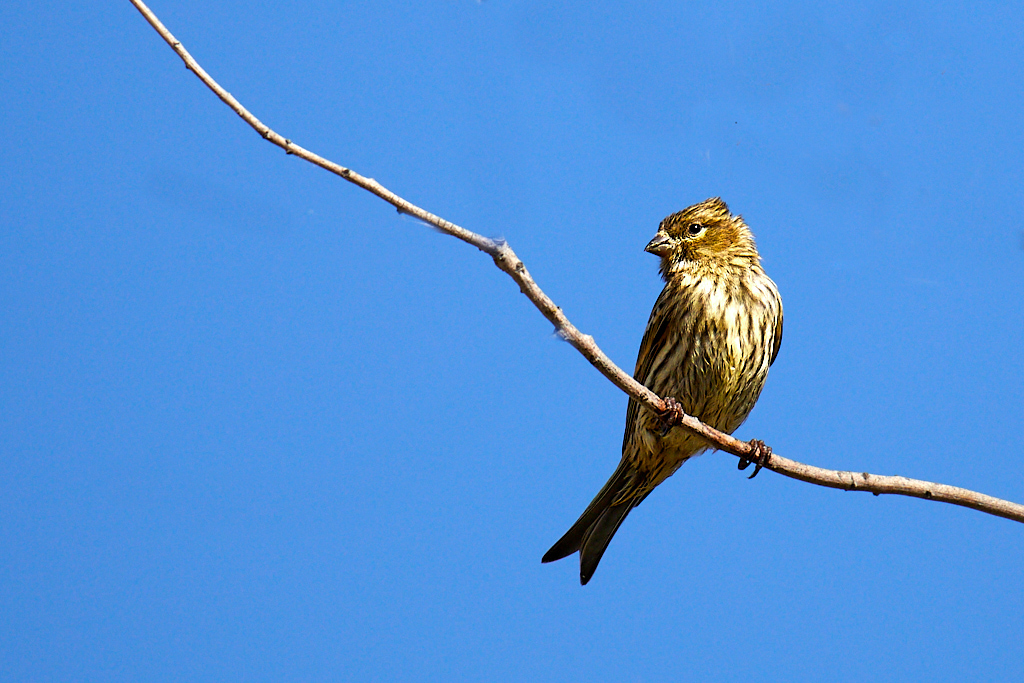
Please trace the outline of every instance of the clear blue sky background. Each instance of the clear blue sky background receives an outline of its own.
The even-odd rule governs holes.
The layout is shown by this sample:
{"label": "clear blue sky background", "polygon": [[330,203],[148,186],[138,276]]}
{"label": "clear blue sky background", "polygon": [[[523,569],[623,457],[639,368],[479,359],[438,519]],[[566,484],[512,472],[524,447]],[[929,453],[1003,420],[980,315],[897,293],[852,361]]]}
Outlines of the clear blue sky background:
{"label": "clear blue sky background", "polygon": [[[822,489],[765,472],[748,482],[731,455],[709,454],[688,464],[628,518],[589,586],[580,588],[576,559],[541,566],[540,557],[580,513],[617,464],[626,399],[567,345],[483,254],[397,214],[383,202],[265,143],[206,90],[127,2],[77,4],[10,0],[0,5],[0,123],[6,139],[0,165],[0,670],[3,680],[488,680],[938,680],[1024,680],[1024,526],[954,506]],[[737,436],[762,438],[784,455],[819,466],[922,477],[1024,502],[1024,14],[1018,4],[864,2],[847,9],[792,3],[293,2],[271,6],[226,2],[155,2],[153,9],[219,81],[278,132],[473,230],[507,237],[549,295],[620,364],[630,370],[659,283],[655,259],[642,251],[663,215],[718,194],[749,221],[786,305],[786,337],[760,403]]]}

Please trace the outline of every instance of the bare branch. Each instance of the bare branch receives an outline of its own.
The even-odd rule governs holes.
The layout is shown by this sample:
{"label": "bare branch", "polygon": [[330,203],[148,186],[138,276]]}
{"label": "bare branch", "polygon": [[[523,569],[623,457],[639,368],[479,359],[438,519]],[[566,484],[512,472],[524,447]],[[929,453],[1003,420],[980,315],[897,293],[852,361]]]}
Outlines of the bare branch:
{"label": "bare branch", "polygon": [[[535,282],[522,262],[507,243],[482,236],[439,217],[403,199],[377,182],[294,144],[268,127],[246,109],[205,71],[141,0],[130,0],[150,24],[206,86],[265,139],[291,154],[317,165],[374,194],[397,208],[399,212],[413,216],[447,234],[474,246],[492,257],[497,267],[509,275],[537,308],[555,327],[559,335],[572,345],[600,372],[629,396],[659,415],[667,413],[667,405],[660,397],[619,368],[597,345],[592,336],[581,333]],[[827,487],[881,494],[896,494],[955,504],[1024,523],[1024,506],[965,489],[897,476],[886,476],[824,469],[797,462],[769,452],[763,466],[787,477]],[[759,454],[754,446],[712,428],[689,415],[683,415],[679,421],[680,426],[701,437],[713,448],[727,452],[746,460],[755,460]]]}

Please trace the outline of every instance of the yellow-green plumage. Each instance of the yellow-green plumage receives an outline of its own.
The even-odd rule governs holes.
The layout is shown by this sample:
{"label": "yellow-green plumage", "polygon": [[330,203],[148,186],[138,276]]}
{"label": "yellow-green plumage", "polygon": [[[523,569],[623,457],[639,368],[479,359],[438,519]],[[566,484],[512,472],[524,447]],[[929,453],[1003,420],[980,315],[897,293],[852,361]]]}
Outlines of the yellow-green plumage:
{"label": "yellow-green plumage", "polygon": [[[781,342],[783,322],[782,303],[775,285],[762,269],[752,234],[740,216],[733,216],[721,198],[711,198],[665,218],[646,250],[662,257],[660,270],[666,284],[654,307],[640,347],[634,377],[660,396],[675,398],[685,412],[723,432],[732,433],[747,418],[762,389]],[[678,426],[665,432],[660,417],[630,399],[627,414],[621,461],[615,472],[570,530],[544,555],[543,562],[551,562],[580,551],[580,580],[588,583],[609,542],[628,513],[688,459],[707,449],[705,442]]]}

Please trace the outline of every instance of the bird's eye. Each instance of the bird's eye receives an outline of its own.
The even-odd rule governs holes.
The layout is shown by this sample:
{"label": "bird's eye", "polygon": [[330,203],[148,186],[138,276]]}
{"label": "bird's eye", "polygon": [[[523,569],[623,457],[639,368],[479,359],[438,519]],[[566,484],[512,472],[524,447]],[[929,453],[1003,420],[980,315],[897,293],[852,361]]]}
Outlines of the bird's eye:
{"label": "bird's eye", "polygon": [[704,230],[704,226],[699,223],[693,223],[688,226],[687,231],[687,235],[690,237],[695,237],[701,234]]}

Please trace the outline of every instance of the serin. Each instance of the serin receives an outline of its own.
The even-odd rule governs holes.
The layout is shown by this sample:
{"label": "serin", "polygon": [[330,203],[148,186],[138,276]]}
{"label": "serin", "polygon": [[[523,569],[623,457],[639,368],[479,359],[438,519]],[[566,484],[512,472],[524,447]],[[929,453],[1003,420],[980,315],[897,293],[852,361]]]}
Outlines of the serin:
{"label": "serin", "polygon": [[[674,399],[682,410],[721,431],[730,434],[744,422],[758,398],[780,347],[783,327],[782,303],[775,283],[764,273],[752,234],[740,215],[732,216],[725,202],[716,196],[665,218],[645,250],[661,258],[660,272],[666,283],[654,306],[639,351],[634,377],[660,396]],[[541,559],[546,563],[580,552],[580,584],[588,584],[609,543],[627,515],[687,460],[707,450],[707,443],[678,426],[668,428],[663,417],[629,399],[621,459],[618,468],[576,522]]]}

